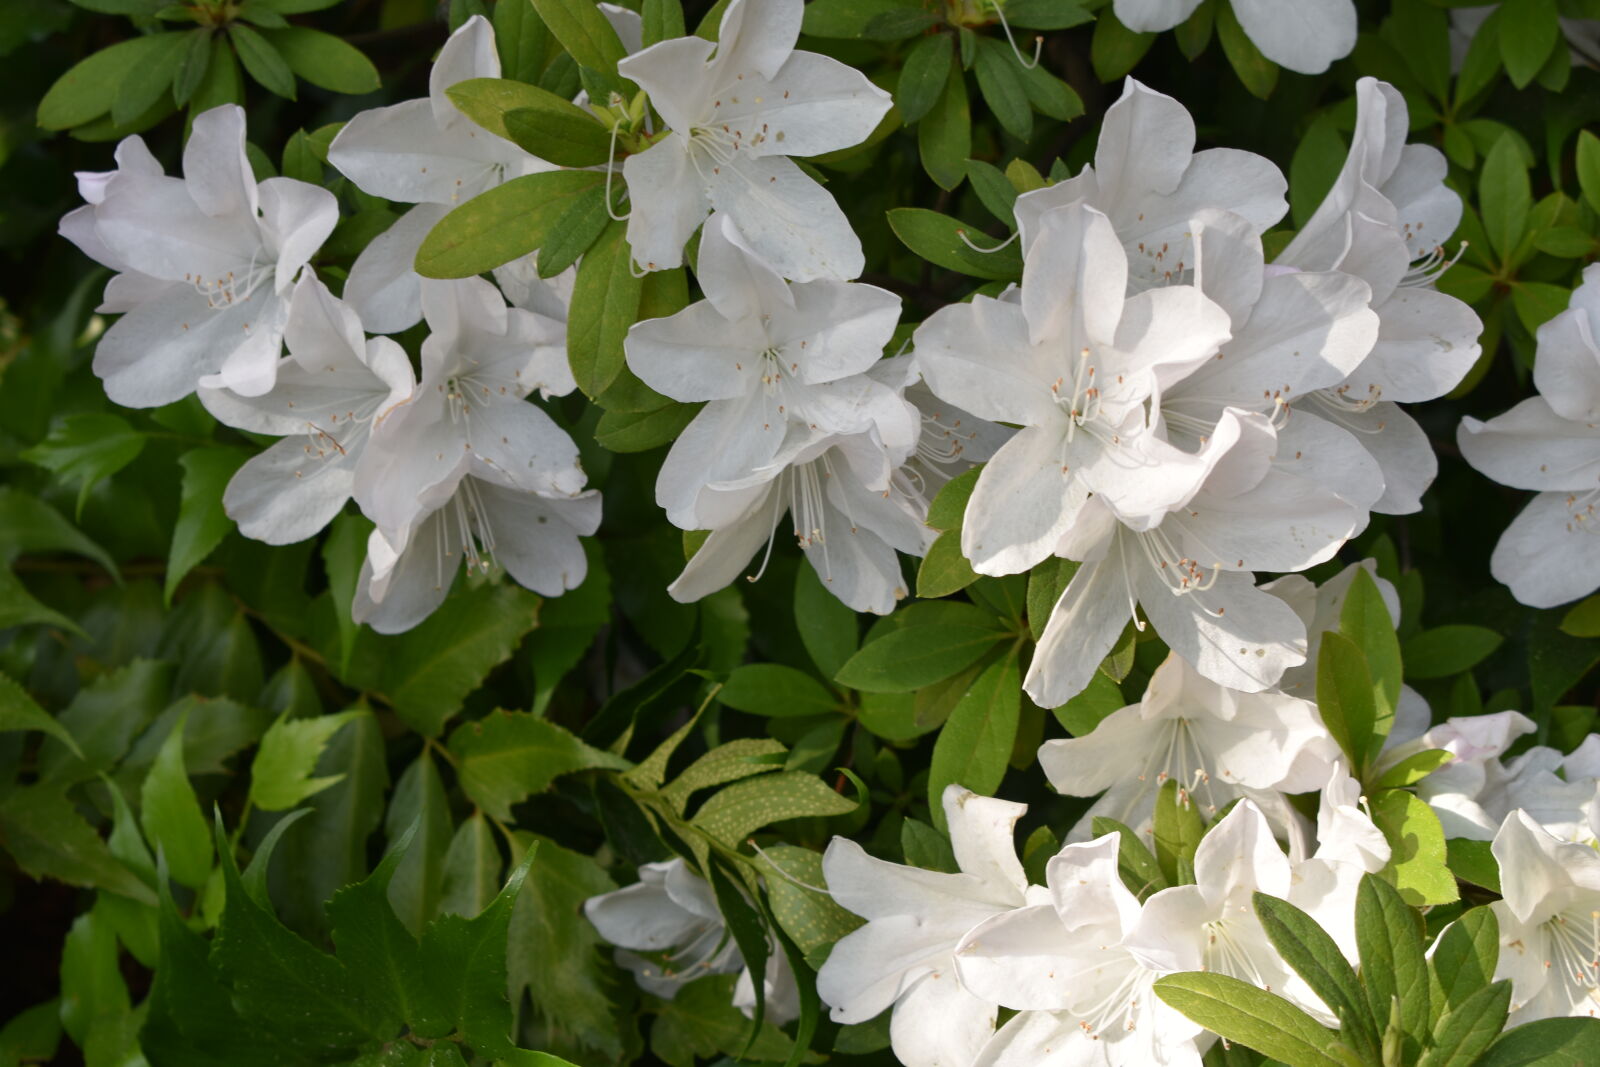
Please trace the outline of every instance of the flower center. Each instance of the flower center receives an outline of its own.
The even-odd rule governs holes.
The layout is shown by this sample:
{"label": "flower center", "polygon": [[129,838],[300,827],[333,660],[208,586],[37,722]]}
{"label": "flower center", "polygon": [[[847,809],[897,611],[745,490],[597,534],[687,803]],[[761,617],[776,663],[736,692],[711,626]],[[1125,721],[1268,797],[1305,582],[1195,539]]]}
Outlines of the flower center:
{"label": "flower center", "polygon": [[276,273],[276,262],[260,263],[259,257],[262,251],[258,249],[242,272],[229,271],[219,277],[209,278],[197,273],[186,273],[184,280],[206,299],[209,308],[216,310],[225,309],[248,300],[253,292]]}
{"label": "flower center", "polygon": [[1554,915],[1542,925],[1547,938],[1549,956],[1543,966],[1574,985],[1596,1005],[1600,1005],[1600,910],[1570,908]]}
{"label": "flower center", "polygon": [[1068,415],[1066,442],[1071,444],[1079,427],[1092,433],[1091,424],[1099,418],[1102,406],[1102,393],[1095,383],[1096,368],[1091,362],[1091,349],[1083,346],[1077,359],[1070,388],[1064,390],[1065,376],[1059,378],[1049,387],[1056,405]]}

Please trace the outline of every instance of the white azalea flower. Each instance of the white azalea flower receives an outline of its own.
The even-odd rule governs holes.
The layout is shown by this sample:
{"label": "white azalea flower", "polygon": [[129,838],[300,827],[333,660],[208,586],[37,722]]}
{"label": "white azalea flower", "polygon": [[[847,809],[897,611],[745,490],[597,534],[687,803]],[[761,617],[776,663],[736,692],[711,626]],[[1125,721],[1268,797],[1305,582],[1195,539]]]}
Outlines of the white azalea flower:
{"label": "white azalea flower", "polygon": [[1156,794],[1168,780],[1174,780],[1208,820],[1233,801],[1259,791],[1304,792],[1320,787],[1338,750],[1313,703],[1278,693],[1246,693],[1227,689],[1204,678],[1180,656],[1172,653],[1153,674],[1140,703],[1113,712],[1082,738],[1047,740],[1038,751],[1040,766],[1056,790],[1069,796],[1100,796],[1067,836],[1069,841],[1089,840],[1095,816],[1108,816],[1143,834],[1151,831]]}
{"label": "white azalea flower", "polygon": [[373,448],[358,470],[353,496],[397,550],[405,538],[400,531],[453,495],[462,478],[471,474],[491,484],[565,498],[581,492],[585,479],[574,443],[541,409],[525,400],[537,388],[547,395],[561,395],[576,388],[565,357],[565,325],[507,305],[489,282],[475,278],[450,282],[427,282],[420,298],[432,333],[422,344],[422,379],[412,397],[389,412],[372,431]]}
{"label": "white azalea flower", "polygon": [[[1319,74],[1352,51],[1357,39],[1357,16],[1354,0],[1229,0],[1242,29],[1265,57],[1290,70],[1306,74]],[[1199,5],[1201,0],[1115,0],[1114,11],[1119,21],[1138,32],[1157,32],[1170,29],[1187,19]]]}
{"label": "white azalea flower", "polygon": [[1046,212],[1081,199],[1108,217],[1130,261],[1126,280],[1133,291],[1170,283],[1195,267],[1191,220],[1206,210],[1228,211],[1243,218],[1257,237],[1286,214],[1286,179],[1271,161],[1253,153],[1223,147],[1193,152],[1196,136],[1193,120],[1181,103],[1128,77],[1121,97],[1105,112],[1093,164],[1068,180],[1018,196],[1014,210],[1024,253],[1031,249]]}
{"label": "white azalea flower", "polygon": [[[1279,597],[1294,610],[1305,626],[1308,642],[1306,662],[1285,672],[1279,683],[1279,690],[1310,700],[1315,700],[1316,664],[1323,632],[1338,631],[1346,596],[1358,570],[1365,570],[1374,582],[1394,625],[1398,627],[1400,620],[1400,601],[1393,584],[1377,575],[1376,562],[1370,559],[1349,565],[1318,586],[1302,575],[1289,574],[1261,586],[1262,590]],[[1402,733],[1406,739],[1417,737],[1427,728],[1430,719],[1425,704],[1421,708],[1423,713],[1415,728]],[[1399,739],[1392,730],[1391,739]],[[1416,710],[1413,704],[1407,711]]]}
{"label": "white azalea flower", "polygon": [[732,0],[723,15],[717,43],[693,36],[663,41],[619,62],[618,71],[644,89],[671,131],[645,151],[627,158],[622,168],[632,202],[627,235],[635,261],[648,271],[680,266],[685,242],[712,210],[726,211],[750,248],[780,274],[798,281],[859,276],[865,264],[860,242],[832,196],[788,158],[813,156],[857,145],[870,134],[892,105],[890,96],[852,68],[824,56],[794,49],[801,22],[803,0]]}
{"label": "white azalea flower", "polygon": [[1137,927],[1128,940],[1148,961],[1172,972],[1183,969],[1198,956],[1201,970],[1228,975],[1314,1008],[1329,1023],[1336,1021],[1272,945],[1254,911],[1253,894],[1257,892],[1288,900],[1294,887],[1290,859],[1279,846],[1266,816],[1250,800],[1243,800],[1205,833],[1194,854],[1195,884],[1173,886],[1156,892],[1146,901]]}
{"label": "white azalea flower", "polygon": [[1600,500],[1600,343],[1600,263],[1585,268],[1582,284],[1573,292],[1569,308],[1538,328],[1534,382],[1540,393],[1488,422],[1465,417],[1456,435],[1464,457],[1473,467],[1499,483],[1539,492],[1502,535],[1490,560],[1491,571],[1523,604],[1546,609],[1584,596],[1600,587],[1600,552],[1594,536],[1596,503]]}
{"label": "white azalea flower", "polygon": [[387,410],[409,398],[415,384],[409,359],[399,345],[387,338],[366,339],[354,310],[333,297],[321,281],[308,273],[296,284],[284,333],[290,355],[279,363],[273,388],[258,397],[240,396],[223,388],[200,386],[199,396],[209,412],[225,424],[250,432],[285,438],[245,463],[230,481],[223,498],[224,509],[246,536],[273,544],[289,544],[317,534],[341,509],[349,496],[374,423]]}
{"label": "white azalea flower", "polygon": [[1055,555],[1080,562],[1052,611],[1023,685],[1042,706],[1058,706],[1084,689],[1130,619],[1141,627],[1138,609],[1169,646],[1211,682],[1248,693],[1273,688],[1286,669],[1305,662],[1306,634],[1297,614],[1283,601],[1255,587],[1252,570],[1296,570],[1327,560],[1365,519],[1364,512],[1324,486],[1283,471],[1273,430],[1264,416],[1227,409],[1200,457],[1208,471],[1206,483],[1152,528],[1142,529],[1120,520],[1095,496],[1082,508],[1078,522],[1055,546]]}
{"label": "white azalea flower", "polygon": [[730,216],[718,212],[707,223],[701,243],[698,278],[707,297],[672,316],[636,323],[628,332],[624,348],[630,369],[658,392],[683,402],[709,401],[673,444],[657,480],[656,498],[674,524],[685,529],[718,529],[746,505],[749,494],[708,494],[708,487],[738,482],[776,464],[793,430],[804,436],[859,433],[904,409],[898,392],[862,375],[878,361],[898,322],[900,302],[897,296],[873,286],[826,279],[789,284],[745,248]]}
{"label": "white azalea flower", "polygon": [[339,215],[334,195],[319,187],[284,177],[256,182],[245,153],[244,110],[228,104],[197,116],[183,156],[184,178],[168,177],[137,136],[119,145],[115,173],[80,175],[80,191],[89,203],[63,217],[59,231],[93,258],[119,272],[107,286],[101,313],[123,312],[98,343],[92,367],[112,400],[127,407],[155,407],[181,399],[202,383],[231,389],[242,396],[259,396],[273,387],[281,350],[290,292],[297,278],[333,228]]}
{"label": "white azalea flower", "polygon": [[468,474],[454,481],[443,500],[397,531],[373,530],[369,537],[367,555],[359,575],[351,617],[381,633],[400,633],[417,625],[443,603],[463,560],[468,571],[486,572],[496,562],[519,584],[549,598],[582,584],[588,565],[579,537],[594,534],[601,519],[601,499],[595,489],[566,496],[508,486],[490,470],[485,478]]}
{"label": "white azalea flower", "polygon": [[1204,1031],[1155,995],[1151,984],[1171,970],[1198,970],[1203,960],[1196,946],[1149,956],[1128,939],[1140,926],[1141,906],[1118,875],[1119,835],[1109,834],[1091,842],[1066,845],[1046,866],[1050,901],[1001,912],[964,935],[955,951],[956,968],[961,981],[974,995],[1023,1012],[1000,1030],[975,1062],[986,1064],[1104,1064],[1110,1067],[1148,1067],[1153,1064],[1192,1066],[1202,1062],[1198,1039]]}
{"label": "white azalea flower", "polygon": [[[617,947],[616,962],[633,973],[641,989],[671,1001],[683,985],[703,976],[739,972],[733,1003],[748,1016],[754,1014],[754,991],[750,973],[717,908],[713,889],[678,857],[669,861],[648,863],[639,867],[639,883],[585,900],[584,914],[604,938]],[[778,1026],[799,1017],[798,986],[782,952],[769,955],[764,991],[766,1020]]]}
{"label": "white azalea flower", "polygon": [[1047,213],[1026,259],[1019,301],[982,297],[940,309],[915,331],[917,359],[932,392],[986,419],[1024,426],[986,464],[968,506],[961,549],[978,573],[998,575],[1023,572],[1046,558],[1078,519],[1091,494],[1128,521],[1147,528],[1194,493],[1207,472],[1207,462],[1177,449],[1152,433],[1147,405],[1164,375],[1175,378],[1211,356],[1228,336],[1227,313],[1192,286],[1173,286],[1126,296],[1127,259],[1106,215],[1079,203]]}
{"label": "white azalea flower", "polygon": [[469,79],[502,76],[492,24],[482,16],[472,16],[453,33],[441,49],[430,74],[429,97],[360,112],[337,134],[329,148],[329,162],[363,191],[392,201],[417,205],[367,245],[353,265],[344,294],[372,332],[396,333],[415,324],[421,318],[420,277],[412,268],[417,252],[427,234],[451,208],[512,178],[556,168],[475,124],[445,94],[451,86]]}
{"label": "white azalea flower", "polygon": [[837,942],[817,975],[817,991],[837,1023],[864,1023],[892,1006],[891,1037],[895,1056],[907,1067],[966,1067],[994,1029],[997,1000],[973,995],[957,979],[952,954],[965,934],[985,920],[1039,900],[1044,890],[1029,887],[1013,845],[1013,828],[1026,806],[980,796],[951,784],[941,797],[960,874],[935,872],[874,859],[852,841],[836,836],[823,857],[824,871],[831,894],[839,904],[869,921]]}
{"label": "white azalea flower", "polygon": [[1496,979],[1509,978],[1512,983],[1511,1026],[1546,1018],[1595,1015],[1600,1008],[1600,857],[1591,846],[1563,842],[1549,833],[1524,811],[1512,811],[1493,840],[1492,851],[1501,873],[1503,899],[1491,904],[1499,923],[1501,939]]}
{"label": "white azalea flower", "polygon": [[764,546],[769,554],[778,523],[789,514],[800,547],[827,590],[854,610],[888,615],[907,592],[896,551],[918,556],[925,554],[935,534],[925,523],[928,502],[903,474],[902,465],[915,447],[918,426],[916,409],[901,400],[902,411],[887,435],[876,429],[854,434],[805,439],[804,447],[769,471],[758,472],[744,485],[732,485],[727,493],[743,503],[743,509],[713,531],[667,591],[680,602],[692,602],[729,585]]}
{"label": "white azalea flower", "polygon": [[1390,514],[1419,510],[1421,494],[1436,474],[1438,464],[1423,432],[1396,404],[1433,400],[1456,386],[1479,357],[1482,323],[1467,305],[1430,287],[1439,270],[1449,267],[1440,247],[1456,228],[1462,212],[1459,196],[1442,182],[1449,168],[1442,154],[1430,146],[1404,143],[1409,123],[1404,100],[1395,88],[1370,77],[1357,82],[1357,123],[1350,151],[1333,188],[1314,214],[1274,262],[1274,268],[1313,271],[1337,270],[1360,277],[1371,289],[1371,305],[1379,320],[1378,336],[1368,357],[1339,385],[1302,395],[1296,413],[1325,419],[1353,432],[1384,472],[1385,492],[1373,509]]}
{"label": "white azalea flower", "polygon": [[[1353,963],[1358,959],[1354,913],[1361,876],[1383,870],[1391,856],[1390,844],[1367,812],[1359,784],[1335,761],[1321,790],[1316,825],[1316,845],[1313,850],[1298,831],[1298,824],[1291,824],[1289,859],[1292,871],[1291,886],[1285,898],[1317,921]],[[1291,986],[1291,992],[1307,1010],[1322,1014],[1327,1010],[1299,986]]]}

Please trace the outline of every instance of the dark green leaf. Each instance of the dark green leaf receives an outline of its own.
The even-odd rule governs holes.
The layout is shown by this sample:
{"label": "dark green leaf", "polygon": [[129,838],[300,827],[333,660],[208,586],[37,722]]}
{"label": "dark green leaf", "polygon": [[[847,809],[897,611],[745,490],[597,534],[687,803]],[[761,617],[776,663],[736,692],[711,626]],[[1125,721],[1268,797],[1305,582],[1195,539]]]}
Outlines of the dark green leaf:
{"label": "dark green leaf", "polygon": [[853,656],[837,673],[836,678],[843,685],[870,692],[905,692],[918,689],[952,676],[974,663],[1006,635],[986,625],[958,623],[933,623],[905,626],[869,643]]}
{"label": "dark green leaf", "polygon": [[978,86],[992,114],[1004,129],[1024,142],[1031,136],[1033,128],[1032,109],[1015,66],[1015,60],[1009,47],[987,36],[980,41],[974,65]]}
{"label": "dark green leaf", "polygon": [[175,590],[185,575],[215,549],[233,526],[223,509],[222,497],[228,481],[248,457],[243,451],[233,448],[207,447],[191,450],[180,457],[179,464],[183,468],[182,491],[177,521],[174,527],[164,586],[164,596],[169,603]]}
{"label": "dark green leaf", "polygon": [[917,131],[920,157],[925,170],[941,188],[952,190],[960,184],[965,174],[965,161],[972,155],[972,137],[971,118],[965,82],[960,66],[952,63],[943,89],[934,105],[920,120]]}
{"label": "dark green leaf", "polygon": [[1427,679],[1447,677],[1471,669],[1497,649],[1504,639],[1492,630],[1477,625],[1453,624],[1424,631],[1405,641],[1403,652],[1406,677],[1416,679]]}
{"label": "dark green leaf", "polygon": [[948,33],[939,33],[922,38],[908,52],[895,89],[895,102],[905,123],[909,125],[920,120],[930,112],[943,94],[953,66],[954,50],[952,39]]}
{"label": "dark green leaf", "polygon": [[[921,208],[896,208],[888,212],[890,226],[905,245],[920,256],[936,265],[976,277],[992,280],[1013,281],[1020,278],[1022,269],[1021,256],[1014,243],[1000,248],[1000,242],[954,218]],[[965,174],[964,158],[961,165],[961,176]]]}
{"label": "dark green leaf", "polygon": [[[1362,985],[1332,938],[1305,913],[1286,901],[1258,892],[1252,895],[1255,911],[1268,938],[1286,962],[1337,1015],[1353,1046],[1375,1063],[1378,1054],[1380,1022],[1370,1012]],[[1382,1021],[1387,1022],[1387,1011]]]}
{"label": "dark green leaf", "polygon": [[1005,774],[1018,727],[1021,704],[1020,668],[1016,655],[1006,655],[987,666],[960,698],[935,743],[928,775],[929,806],[936,826],[946,830],[942,797],[946,785],[961,785],[983,796],[995,795]]}
{"label": "dark green leaf", "polygon": [[1370,872],[1362,877],[1357,894],[1355,930],[1362,977],[1372,1018],[1388,1022],[1393,1001],[1398,1000],[1405,1060],[1413,1062],[1427,1041],[1430,1028],[1430,977],[1417,915],[1392,885]]}
{"label": "dark green leaf", "polygon": [[498,711],[478,721],[463,724],[452,733],[448,747],[458,757],[457,770],[462,789],[477,805],[498,818],[509,820],[511,807],[530,795],[545,790],[556,777],[582,770],[600,768],[625,769],[630,765],[625,759],[589,746],[558,725],[529,714]]}
{"label": "dark green leaf", "polygon": [[244,23],[235,21],[229,24],[228,30],[241,63],[254,80],[275,94],[290,99],[295,99],[295,77],[285,58],[257,31]]}
{"label": "dark green leaf", "polygon": [[358,95],[376,91],[381,86],[378,71],[364,54],[341,38],[309,27],[291,26],[283,29],[263,30],[260,34],[277,52],[295,76],[317,87],[339,93]]}
{"label": "dark green leaf", "polygon": [[637,314],[643,281],[634,274],[631,249],[626,240],[624,224],[611,222],[581,261],[571,299],[567,330],[568,361],[580,389],[590,398],[600,395],[616,378],[624,364],[623,341]]}
{"label": "dark green leaf", "polygon": [[1502,1034],[1484,1055],[1474,1062],[1473,1067],[1592,1067],[1597,1062],[1595,1050],[1600,1049],[1600,1020],[1588,1017],[1546,1019],[1514,1027]]}

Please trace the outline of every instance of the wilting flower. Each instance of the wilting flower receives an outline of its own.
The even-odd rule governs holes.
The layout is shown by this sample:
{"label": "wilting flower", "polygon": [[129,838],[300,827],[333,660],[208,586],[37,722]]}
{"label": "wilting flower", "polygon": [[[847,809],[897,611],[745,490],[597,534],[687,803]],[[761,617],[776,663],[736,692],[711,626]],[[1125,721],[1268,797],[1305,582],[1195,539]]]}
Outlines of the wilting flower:
{"label": "wilting flower", "polygon": [[1600,587],[1600,549],[1596,505],[1600,500],[1600,332],[1600,265],[1588,266],[1567,310],[1538,327],[1534,382],[1540,393],[1487,422],[1465,417],[1456,435],[1464,457],[1473,467],[1499,483],[1539,492],[1502,535],[1489,562],[1494,577],[1508,586],[1519,601],[1534,607],[1548,608],[1582,597]]}
{"label": "wilting flower", "polygon": [[290,292],[296,280],[338,221],[337,201],[326,189],[284,177],[256,182],[245,153],[245,117],[242,109],[228,104],[197,116],[183,156],[184,178],[167,177],[139,137],[129,137],[118,147],[116,172],[79,175],[79,188],[87,204],[63,217],[59,231],[94,259],[118,272],[107,285],[101,313],[124,313],[99,341],[92,366],[113,401],[128,407],[155,407],[179,400],[202,383],[256,397],[272,388],[278,368]]}
{"label": "wilting flower", "polygon": [[622,168],[632,202],[627,235],[635,261],[645,270],[669,269],[683,263],[683,245],[712,210],[725,211],[750,249],[781,275],[798,281],[859,276],[864,262],[860,242],[833,197],[789,158],[813,156],[857,145],[871,133],[891,107],[891,97],[852,68],[830,58],[794,49],[801,22],[803,0],[733,0],[724,12],[717,42],[694,36],[665,40],[619,62],[618,72],[643,88],[671,131],[643,152],[626,158]]}
{"label": "wilting flower", "polygon": [[240,396],[227,389],[202,385],[198,394],[208,410],[223,423],[248,432],[280,436],[284,439],[246,462],[232,478],[223,496],[224,509],[246,536],[273,544],[288,544],[313,536],[334,518],[352,494],[357,469],[370,439],[372,425],[388,410],[410,398],[415,383],[410,362],[398,344],[386,338],[366,339],[354,310],[333,297],[322,282],[307,273],[292,294],[285,333],[289,356],[279,363],[273,388],[258,396]]}

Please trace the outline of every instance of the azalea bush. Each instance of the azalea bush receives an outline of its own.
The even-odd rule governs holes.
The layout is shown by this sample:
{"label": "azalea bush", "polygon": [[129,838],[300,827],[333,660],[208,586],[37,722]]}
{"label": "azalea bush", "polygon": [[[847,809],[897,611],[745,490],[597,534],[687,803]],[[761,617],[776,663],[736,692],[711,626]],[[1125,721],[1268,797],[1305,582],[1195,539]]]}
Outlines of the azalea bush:
{"label": "azalea bush", "polygon": [[8,266],[0,324],[0,942],[7,946],[0,1065],[904,1064],[908,1067],[1445,1067],[1600,1064],[1600,539],[1600,10],[1595,0],[809,0],[19,0],[0,9],[0,246]]}

